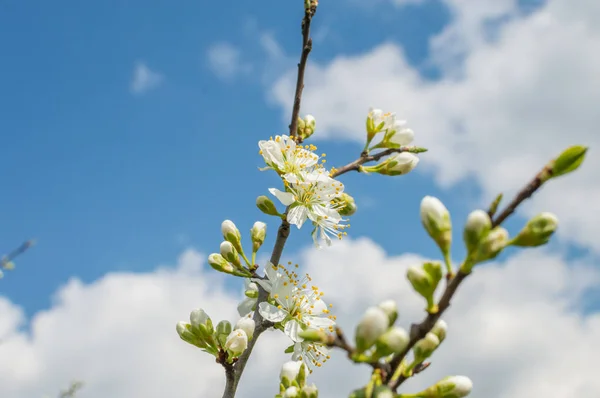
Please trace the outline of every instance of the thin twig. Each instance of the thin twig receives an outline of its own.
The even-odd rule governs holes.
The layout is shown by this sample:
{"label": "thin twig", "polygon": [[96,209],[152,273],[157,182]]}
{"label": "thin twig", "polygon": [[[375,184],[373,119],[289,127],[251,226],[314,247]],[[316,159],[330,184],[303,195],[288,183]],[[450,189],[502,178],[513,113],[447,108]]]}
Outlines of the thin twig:
{"label": "thin twig", "polygon": [[[415,147],[403,147],[397,148],[387,149],[378,153],[370,156],[367,152],[363,152],[359,158],[352,162],[338,169],[333,173],[331,175],[332,178],[335,178],[350,171],[359,171],[361,166],[366,163],[379,160],[384,157],[395,153],[410,152],[415,151]],[[423,150],[419,150],[419,152],[423,152]]]}
{"label": "thin twig", "polygon": [[[389,364],[390,368],[388,374],[393,375],[395,370],[417,342],[425,337],[428,332],[430,332],[443,313],[449,308],[451,300],[462,282],[470,275],[459,270],[455,276],[449,280],[438,304],[438,311],[434,314],[428,314],[422,322],[418,324],[413,324],[411,327],[409,344],[403,352],[395,355]],[[494,227],[498,226],[508,218],[524,200],[528,198],[539,189],[547,178],[553,172],[550,168],[544,167],[516,196],[498,216],[493,220],[492,224]],[[396,391],[398,387],[406,378],[401,377],[396,380],[385,380],[393,391]]]}
{"label": "thin twig", "polygon": [[13,259],[22,254],[34,244],[34,240],[28,240],[20,245],[20,246],[12,251],[7,255],[3,256],[0,260],[0,265],[4,265],[12,261]]}

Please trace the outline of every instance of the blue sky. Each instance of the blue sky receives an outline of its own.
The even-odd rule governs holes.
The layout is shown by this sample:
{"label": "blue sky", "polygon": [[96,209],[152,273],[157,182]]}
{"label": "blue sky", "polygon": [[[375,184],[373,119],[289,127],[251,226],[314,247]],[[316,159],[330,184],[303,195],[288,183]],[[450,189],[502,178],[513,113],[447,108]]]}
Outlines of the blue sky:
{"label": "blue sky", "polygon": [[[140,1],[89,3],[71,1],[59,8],[49,3],[5,3],[0,18],[0,42],[5,60],[0,66],[1,113],[0,124],[4,153],[0,165],[4,194],[0,199],[2,251],[7,251],[29,237],[35,237],[39,245],[18,260],[18,271],[9,273],[1,291],[30,312],[49,306],[50,294],[74,275],[88,282],[112,270],[142,271],[172,260],[188,244],[207,252],[215,251],[220,243],[219,226],[222,219],[231,218],[244,230],[263,217],[255,208],[252,200],[278,181],[258,169],[257,141],[286,131],[279,112],[266,102],[262,80],[250,77],[233,82],[219,80],[206,64],[205,51],[215,42],[226,40],[243,47],[245,56],[259,65],[264,55],[256,38],[243,34],[249,23],[272,33],[289,54],[297,54],[299,34],[295,27],[301,10],[291,2],[263,1],[260,12],[249,2],[231,1],[204,3],[155,1],[151,7]],[[417,10],[399,10],[389,5],[376,9],[338,7],[332,4],[319,10],[318,18],[327,23],[314,29],[336,32],[323,38],[312,55],[316,60],[327,60],[338,52],[357,53],[384,39],[405,42],[408,56],[417,65],[424,61],[427,37],[439,31],[448,15],[439,3]],[[406,231],[417,224],[418,196],[405,193],[414,190],[431,192],[435,187],[415,174],[396,182],[377,176],[359,179],[368,185],[369,195],[357,203],[363,210],[353,220],[353,231],[382,241],[392,252],[428,249],[427,241],[408,242]],[[157,87],[138,96],[129,90],[136,64],[143,63],[164,77]],[[335,165],[355,159],[359,149],[355,144],[320,144]],[[382,226],[387,217],[369,203],[407,209],[406,228]],[[352,26],[371,20],[374,28],[357,35]],[[291,242],[304,245],[310,240],[304,231]],[[349,191],[359,180],[352,176],[346,179]],[[420,19],[403,18],[407,23],[397,21],[411,12]]]}
{"label": "blue sky", "polygon": [[[4,152],[0,165],[4,195],[0,198],[2,251],[6,251],[33,236],[39,245],[18,260],[18,271],[10,273],[2,284],[2,293],[31,313],[48,306],[51,294],[72,275],[89,282],[112,270],[143,271],[171,261],[188,245],[207,253],[216,250],[220,241],[219,224],[228,217],[246,231],[256,219],[265,219],[255,208],[252,200],[278,181],[273,175],[258,172],[261,160],[256,151],[256,141],[285,131],[287,124],[265,94],[267,82],[278,77],[259,42],[258,32],[269,32],[283,50],[295,61],[299,43],[298,20],[302,10],[291,2],[264,1],[258,11],[253,3],[240,1],[171,3],[158,0],[149,7],[140,1],[91,3],[71,2],[60,8],[40,2],[34,7],[14,1],[4,5],[0,18],[0,38],[5,60],[0,67],[1,114],[0,123]],[[435,79],[438,72],[427,63],[428,43],[452,18],[444,5],[435,1],[400,9],[383,1],[375,7],[328,4],[320,9],[316,20],[314,62],[327,62],[340,53],[351,56],[368,50],[379,42],[392,41],[402,44],[408,61],[427,78]],[[428,175],[418,172],[400,179],[348,175],[344,180],[350,193],[355,191],[360,211],[352,220],[351,236],[370,235],[394,255],[409,251],[431,255],[437,254],[420,228],[417,209],[421,197],[427,193],[442,197],[453,211],[458,225],[479,198],[478,186],[468,181],[449,191],[440,191]],[[252,73],[232,79],[219,79],[207,64],[206,52],[213,44],[225,41],[241,48],[241,62],[252,64]],[[319,144],[334,165],[354,160],[361,147],[351,143],[325,141]],[[134,70],[141,63],[160,76],[160,83],[137,95],[131,89]],[[309,235],[304,230],[290,241],[291,248],[308,245]]]}

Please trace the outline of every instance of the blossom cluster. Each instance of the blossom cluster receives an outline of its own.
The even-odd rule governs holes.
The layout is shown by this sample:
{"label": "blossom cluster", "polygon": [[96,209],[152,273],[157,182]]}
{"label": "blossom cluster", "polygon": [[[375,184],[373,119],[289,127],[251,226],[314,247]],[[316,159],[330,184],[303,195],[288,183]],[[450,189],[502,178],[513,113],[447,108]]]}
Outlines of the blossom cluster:
{"label": "blossom cluster", "polygon": [[312,234],[315,245],[319,247],[319,240],[324,241],[327,245],[331,245],[331,237],[341,238],[346,234],[343,230],[349,226],[342,217],[340,212],[345,206],[345,201],[341,200],[344,193],[344,185],[333,178],[323,165],[325,160],[315,153],[317,148],[313,145],[300,145],[291,137],[283,135],[259,142],[260,152],[267,166],[264,170],[271,169],[276,171],[281,177],[286,191],[273,188],[268,189],[283,205],[288,206],[287,221],[291,224],[301,228],[307,220],[311,221],[314,227]]}

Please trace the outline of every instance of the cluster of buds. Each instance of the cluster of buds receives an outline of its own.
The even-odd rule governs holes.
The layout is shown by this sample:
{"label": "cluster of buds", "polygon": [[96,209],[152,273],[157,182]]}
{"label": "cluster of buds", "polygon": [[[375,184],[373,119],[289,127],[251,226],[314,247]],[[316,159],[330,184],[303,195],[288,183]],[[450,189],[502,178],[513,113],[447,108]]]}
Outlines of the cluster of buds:
{"label": "cluster of buds", "polygon": [[439,381],[432,386],[416,394],[401,394],[394,396],[398,398],[462,398],[467,396],[471,393],[473,385],[471,380],[465,376],[449,376]]}
{"label": "cluster of buds", "polygon": [[[394,113],[385,113],[379,109],[370,109],[366,122],[367,138],[364,150],[366,152],[376,149],[398,149],[403,148],[402,153],[399,151],[378,164],[373,166],[360,166],[359,171],[366,173],[378,173],[384,175],[393,176],[406,174],[411,171],[418,165],[419,158],[413,154],[427,151],[423,148],[404,148],[404,147],[412,143],[414,136],[414,132],[410,129],[406,127],[406,121],[401,120],[397,120]],[[383,133],[383,138],[379,143],[369,148],[369,146],[373,140],[379,133]]]}
{"label": "cluster of buds", "polygon": [[402,374],[406,377],[412,376],[413,369],[418,365],[422,363],[431,356],[434,352],[444,340],[446,338],[447,330],[447,326],[446,322],[442,320],[438,320],[430,332],[426,334],[426,336],[415,344],[413,348],[413,361],[407,365],[402,364]]}
{"label": "cluster of buds", "polygon": [[297,128],[297,133],[298,141],[302,142],[307,139],[314,134],[316,126],[316,122],[315,118],[311,115],[306,115],[304,119],[298,117]]}
{"label": "cluster of buds", "polygon": [[416,292],[426,300],[427,304],[426,311],[433,314],[437,312],[438,308],[435,302],[434,294],[443,276],[442,265],[438,262],[427,262],[419,266],[412,266],[407,269],[407,278]]}
{"label": "cluster of buds", "polygon": [[467,259],[461,267],[461,271],[469,273],[476,264],[496,258],[507,246],[528,247],[534,247],[546,244],[557,229],[558,225],[558,220],[555,215],[546,212],[537,215],[530,219],[515,238],[509,239],[509,234],[507,230],[499,226],[492,228],[492,222],[487,212],[480,210],[475,210],[468,216],[463,235],[464,240],[467,251]]}
{"label": "cluster of buds", "polygon": [[[252,262],[248,259],[244,252],[241,241],[241,236],[240,232],[233,222],[229,220],[225,220],[222,224],[221,228],[224,239],[220,246],[220,253],[214,253],[208,256],[208,261],[212,268],[218,271],[242,277],[250,277],[256,268],[254,264],[257,252],[264,242],[266,235],[266,224],[257,221],[252,227],[250,232],[252,244]],[[243,259],[246,264],[241,264]]]}
{"label": "cluster of buds", "polygon": [[308,369],[305,363],[301,361],[290,361],[283,364],[280,374],[280,392],[275,398],[318,398],[318,389],[314,384],[308,385],[306,381]]}
{"label": "cluster of buds", "polygon": [[387,300],[374,307],[368,308],[356,327],[355,336],[355,341],[356,347],[353,355],[353,359],[358,362],[371,362],[401,352],[406,349],[409,342],[409,334],[403,329],[393,325],[398,317],[397,304],[392,300]]}
{"label": "cluster of buds", "polygon": [[240,319],[234,327],[226,320],[219,322],[215,328],[210,317],[206,313],[203,309],[198,309],[190,312],[190,323],[182,321],[177,323],[176,329],[181,339],[188,343],[200,348],[204,351],[214,356],[220,361],[225,361],[230,364],[245,351],[248,345],[248,341],[252,339],[255,327],[255,323],[253,319],[247,316]]}

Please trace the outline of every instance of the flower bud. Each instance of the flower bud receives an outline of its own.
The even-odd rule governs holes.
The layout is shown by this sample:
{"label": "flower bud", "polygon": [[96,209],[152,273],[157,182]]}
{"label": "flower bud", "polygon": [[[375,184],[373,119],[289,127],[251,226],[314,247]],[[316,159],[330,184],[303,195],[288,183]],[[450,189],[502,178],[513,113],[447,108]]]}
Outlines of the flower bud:
{"label": "flower bud", "polygon": [[222,224],[221,228],[223,236],[225,240],[230,242],[239,253],[243,252],[241,244],[241,235],[238,229],[234,223],[229,220],[225,220]]}
{"label": "flower bud", "polygon": [[375,109],[371,108],[369,111],[366,122],[367,138],[367,146],[369,142],[370,143],[375,135],[380,132],[386,130],[394,124],[395,120],[395,114],[389,113],[385,113],[385,115],[381,109]]}
{"label": "flower bud", "polygon": [[442,278],[442,265],[438,262],[434,262],[430,263],[425,263],[422,267],[412,266],[407,269],[407,277],[416,292],[426,299],[428,312],[434,313],[438,310],[433,297],[439,283]]}
{"label": "flower bud", "polygon": [[576,170],[582,163],[585,157],[588,147],[582,146],[571,146],[562,152],[556,159],[551,162],[551,174],[548,178],[552,178],[567,174],[571,172]]}
{"label": "flower bud", "polygon": [[377,339],[376,346],[376,356],[379,358],[387,356],[393,354],[402,352],[407,346],[409,342],[410,338],[408,334],[404,329],[397,327],[392,327]]}
{"label": "flower bud", "polygon": [[438,338],[440,343],[444,341],[445,338],[447,333],[447,324],[446,322],[442,320],[438,320],[435,324],[431,331],[431,333],[435,334]]}
{"label": "flower bud", "polygon": [[419,161],[418,157],[412,153],[408,152],[403,152],[401,153],[395,153],[381,163],[375,166],[363,166],[361,170],[364,172],[374,172],[383,175],[392,176],[403,175],[413,170],[417,165]]}
{"label": "flower bud", "polygon": [[351,216],[356,212],[357,208],[354,198],[346,193],[342,193],[342,195],[338,197],[333,199],[334,203],[338,206],[338,213],[342,216]]}
{"label": "flower bud", "polygon": [[309,328],[305,329],[298,332],[298,336],[305,340],[305,341],[312,342],[319,342],[323,343],[327,341],[327,334],[323,330],[312,328]]}
{"label": "flower bud", "polygon": [[422,224],[431,237],[437,244],[445,257],[449,255],[452,237],[450,213],[440,200],[431,196],[425,196],[422,201],[420,209]]}
{"label": "flower bud", "polygon": [[547,243],[557,228],[558,224],[558,220],[556,216],[550,213],[541,213],[531,219],[528,222],[518,235],[510,242],[510,245],[524,247],[536,247]]}
{"label": "flower bud", "polygon": [[406,121],[395,120],[392,126],[387,130],[385,135],[381,143],[377,145],[377,147],[386,148],[399,148],[403,146],[409,145],[414,139],[414,132],[410,129],[405,127]]}
{"label": "flower bud", "polygon": [[240,268],[242,267],[238,253],[231,242],[223,241],[220,246],[220,253],[224,259],[233,264],[235,267]]}
{"label": "flower bud", "polygon": [[464,230],[463,237],[468,253],[473,253],[478,247],[482,239],[485,238],[491,229],[492,223],[488,213],[482,210],[476,210],[471,212],[467,218],[466,224]]}
{"label": "flower bud", "polygon": [[233,273],[234,269],[233,265],[228,262],[222,255],[217,253],[214,253],[208,256],[208,261],[212,268],[218,271],[226,273]]}
{"label": "flower bud", "polygon": [[300,371],[301,366],[307,366],[301,361],[288,361],[282,365],[280,373],[280,380],[283,382],[286,378],[290,384],[296,379]]}
{"label": "flower bud", "polygon": [[397,320],[398,316],[398,308],[396,302],[393,300],[386,300],[382,302],[377,306],[385,312],[389,319],[389,325],[393,325],[396,320]]}
{"label": "flower bud", "polygon": [[176,330],[181,339],[186,342],[201,348],[205,348],[206,346],[205,342],[197,336],[192,332],[192,325],[182,321],[177,323]]}
{"label": "flower bud", "polygon": [[251,318],[246,316],[239,319],[235,326],[235,329],[243,329],[246,334],[248,338],[248,341],[252,339],[255,327],[255,321]]}
{"label": "flower bud", "polygon": [[257,252],[264,242],[266,235],[266,224],[262,222],[256,221],[251,229],[251,237],[253,245],[253,253]]}
{"label": "flower bud", "polygon": [[264,196],[259,196],[256,201],[256,206],[264,213],[268,215],[278,216],[280,215],[276,208],[275,204],[266,196],[262,195]]}
{"label": "flower bud", "polygon": [[392,390],[386,385],[382,385],[375,387],[371,396],[373,398],[394,398],[394,394]]}
{"label": "flower bud", "polygon": [[426,336],[426,337],[418,341],[413,348],[414,358],[415,356],[415,361],[422,361],[428,358],[435,350],[440,344],[440,340],[436,335],[429,331]]}
{"label": "flower bud", "polygon": [[350,393],[349,398],[367,398],[367,393],[366,388],[362,388],[354,390]]}
{"label": "flower bud", "polygon": [[469,395],[473,387],[472,382],[467,376],[450,376],[441,380],[421,393],[416,395],[427,397],[438,398],[462,398]]}
{"label": "flower bud", "polygon": [[310,384],[312,385],[307,385],[302,388],[300,393],[302,398],[318,398],[318,390],[315,384]]}
{"label": "flower bud", "polygon": [[298,129],[297,127],[298,136],[304,140],[310,137],[314,133],[316,125],[316,119],[311,115],[306,115],[304,119],[298,117]]}
{"label": "flower bud", "polygon": [[202,309],[196,309],[190,313],[190,322],[193,327],[197,327],[203,325],[212,333],[213,326],[210,318],[206,312]]}
{"label": "flower bud", "polygon": [[376,341],[386,330],[389,326],[389,318],[383,310],[377,307],[370,307],[365,313],[363,317],[357,326],[355,336],[357,353],[362,353],[372,346]]}
{"label": "flower bud", "polygon": [[466,262],[461,269],[464,272],[470,272],[474,264],[489,260],[494,258],[509,244],[509,236],[507,230],[501,227],[496,227],[484,238],[480,244],[477,252],[473,256],[473,260],[472,264]]}
{"label": "flower bud", "polygon": [[299,397],[299,392],[297,387],[293,386],[289,387],[284,391],[282,398],[295,398]]}
{"label": "flower bud", "polygon": [[246,350],[248,343],[248,337],[243,329],[238,329],[233,331],[227,336],[225,344],[225,349],[229,351],[233,356],[238,356],[242,354]]}
{"label": "flower bud", "polygon": [[225,320],[218,322],[215,332],[216,337],[220,345],[223,346],[225,345],[227,337],[231,334],[232,330],[232,327],[230,322]]}

